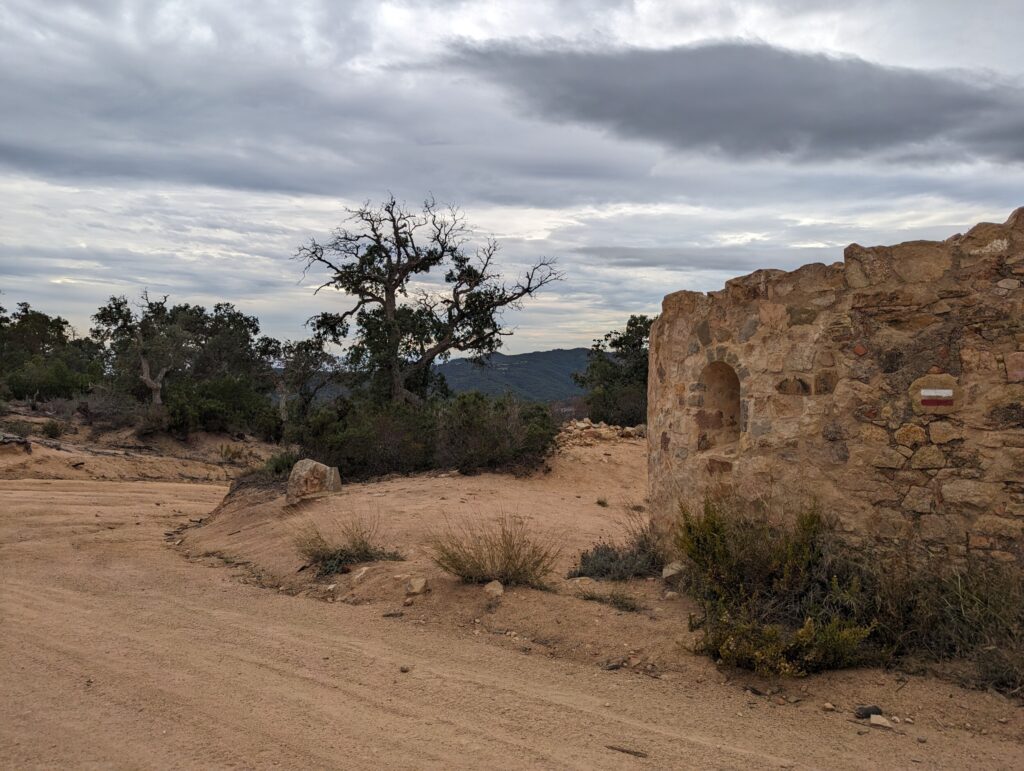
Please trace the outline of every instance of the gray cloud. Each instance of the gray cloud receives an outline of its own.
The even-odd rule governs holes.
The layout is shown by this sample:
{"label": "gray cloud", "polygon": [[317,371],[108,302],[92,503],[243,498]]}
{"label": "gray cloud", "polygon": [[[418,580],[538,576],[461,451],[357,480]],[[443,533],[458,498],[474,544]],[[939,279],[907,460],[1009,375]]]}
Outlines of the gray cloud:
{"label": "gray cloud", "polygon": [[[979,75],[921,70],[924,65],[997,66],[1007,79],[1021,75],[1013,0],[997,0],[1005,15],[996,31],[982,15],[962,34],[985,40],[985,47],[956,45],[963,21],[942,3],[853,0],[835,11],[806,0],[634,4],[626,0],[526,0],[495,10],[485,0],[292,0],[245,0],[228,6],[201,0],[5,0],[0,7],[0,278],[5,306],[24,298],[87,327],[89,314],[113,292],[135,296],[144,287],[189,302],[233,301],[279,336],[302,336],[302,322],[315,311],[345,307],[346,297],[313,292],[290,257],[299,243],[338,224],[344,206],[391,192],[415,205],[427,192],[462,205],[471,221],[503,242],[502,263],[510,275],[540,256],[558,256],[569,279],[509,318],[519,328],[508,349],[518,351],[587,342],[631,313],[655,310],[666,290],[719,288],[728,277],[755,269],[838,259],[846,242],[880,243],[948,235],[985,216],[1000,219],[1021,200],[1024,166],[1002,161],[1020,157],[1019,89],[987,85]],[[914,65],[903,69],[805,52],[835,48],[832,27],[866,58]],[[677,47],[682,42],[753,34],[774,43]],[[911,34],[909,16],[925,9],[930,34]],[[476,47],[453,43],[451,35],[473,35]]]}
{"label": "gray cloud", "polygon": [[462,47],[455,59],[459,66],[505,86],[532,115],[602,127],[624,138],[655,141],[678,150],[715,151],[739,159],[781,157],[819,161],[863,155],[894,155],[911,148],[923,148],[949,159],[985,158],[1024,161],[1024,92],[1019,87],[983,83],[977,75],[882,66],[857,58],[795,52],[763,44],[728,42],[665,49],[571,50],[505,43]]}

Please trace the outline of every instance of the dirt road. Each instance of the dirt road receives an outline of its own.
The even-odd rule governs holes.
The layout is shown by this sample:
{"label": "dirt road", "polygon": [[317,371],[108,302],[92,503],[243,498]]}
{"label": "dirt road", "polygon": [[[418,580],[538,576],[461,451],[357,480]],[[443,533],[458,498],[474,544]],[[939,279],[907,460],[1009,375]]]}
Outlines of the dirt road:
{"label": "dirt road", "polygon": [[791,767],[1020,767],[1020,743],[966,734],[934,735],[924,745],[896,732],[865,731],[838,719],[808,731],[806,713],[755,711],[739,689],[643,678],[529,654],[433,628],[383,618],[380,606],[331,604],[281,594],[239,582],[236,569],[191,563],[163,544],[162,532],[212,509],[224,493],[224,486],[173,483],[0,480],[0,764],[4,767],[385,767],[710,768]]}

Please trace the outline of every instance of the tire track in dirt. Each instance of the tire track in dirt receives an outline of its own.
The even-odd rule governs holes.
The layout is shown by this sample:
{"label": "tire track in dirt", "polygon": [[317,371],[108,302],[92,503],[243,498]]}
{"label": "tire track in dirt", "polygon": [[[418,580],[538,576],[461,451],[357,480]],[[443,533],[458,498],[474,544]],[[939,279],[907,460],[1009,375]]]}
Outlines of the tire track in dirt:
{"label": "tire track in dirt", "polygon": [[[87,482],[45,483],[0,481],[0,706],[0,765],[5,767],[102,766],[129,767],[209,767],[569,768],[792,767],[797,756],[808,766],[866,768],[892,764],[908,746],[907,738],[875,732],[860,738],[848,730],[810,737],[798,712],[776,713],[774,720],[736,715],[748,699],[740,691],[644,678],[520,652],[438,626],[381,618],[380,606],[332,604],[288,596],[238,582],[230,570],[187,561],[163,544],[162,531],[212,509],[224,488],[200,485]],[[1020,746],[988,744],[988,768],[1012,767]],[[949,744],[937,765],[965,765],[974,755]],[[121,529],[72,534],[67,529],[93,524],[96,513]],[[646,752],[647,760],[609,749],[609,745]]]}

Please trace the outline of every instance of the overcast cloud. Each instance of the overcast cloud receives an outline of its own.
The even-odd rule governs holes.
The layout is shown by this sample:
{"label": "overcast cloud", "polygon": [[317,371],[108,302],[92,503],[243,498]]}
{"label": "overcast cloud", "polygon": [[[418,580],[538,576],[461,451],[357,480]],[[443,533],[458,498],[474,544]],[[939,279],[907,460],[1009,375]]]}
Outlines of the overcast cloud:
{"label": "overcast cloud", "polygon": [[314,290],[291,257],[298,244],[337,225],[345,207],[392,192],[414,204],[428,194],[459,203],[482,233],[498,236],[510,272],[541,256],[558,257],[568,279],[509,320],[517,327],[509,352],[585,344],[632,313],[656,311],[663,294],[676,289],[716,289],[731,276],[757,269],[840,259],[844,244],[946,237],[981,219],[1001,220],[1024,201],[1024,8],[1015,0],[928,2],[765,0],[758,2],[473,2],[465,1],[236,3],[6,0],[0,11],[0,305],[25,300],[87,328],[89,314],[112,293],[136,295],[144,288],[190,302],[230,301],[263,319],[266,332],[300,338],[306,317],[346,301]]}

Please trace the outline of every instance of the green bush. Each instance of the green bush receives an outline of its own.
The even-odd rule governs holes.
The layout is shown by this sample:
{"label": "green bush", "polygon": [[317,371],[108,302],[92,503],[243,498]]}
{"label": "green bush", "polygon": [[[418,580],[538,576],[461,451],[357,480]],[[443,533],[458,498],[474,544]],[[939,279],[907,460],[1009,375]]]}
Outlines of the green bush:
{"label": "green bush", "polygon": [[285,476],[289,474],[294,466],[300,459],[299,455],[291,451],[285,451],[272,456],[264,462],[262,469],[269,475],[275,477]]}
{"label": "green bush", "polygon": [[943,660],[962,659],[974,665],[971,682],[1012,692],[1024,688],[1024,575],[1019,568],[970,562],[954,567],[945,560],[908,549],[898,554],[863,556],[844,543],[835,532],[834,523],[814,508],[800,510],[791,518],[775,519],[737,504],[708,500],[699,515],[683,510],[676,542],[687,561],[685,584],[701,605],[702,616],[692,621],[702,634],[698,649],[726,663],[768,674],[799,674],[866,663],[890,663],[905,659]]}
{"label": "green bush", "polygon": [[586,371],[573,375],[573,380],[587,391],[584,398],[591,420],[629,426],[646,423],[649,338],[653,318],[636,314],[628,319],[625,329],[611,331],[595,342],[589,352]]}
{"label": "green bush", "polygon": [[438,406],[437,437],[434,464],[440,467],[453,467],[465,472],[480,470],[506,468],[532,468],[542,463],[551,450],[558,428],[549,410],[543,406],[527,404],[511,396],[493,399],[479,393],[464,393]]}
{"label": "green bush", "polygon": [[410,405],[381,405],[370,401],[342,402],[338,407],[324,407],[313,411],[291,437],[302,445],[302,455],[341,469],[346,479],[361,479],[392,473],[409,473],[432,468],[434,422],[431,411]]}
{"label": "green bush", "polygon": [[621,581],[637,577],[659,576],[666,561],[661,543],[661,539],[652,522],[637,514],[632,514],[625,524],[625,538],[622,544],[602,542],[581,553],[577,566],[569,573],[568,578],[581,577]]}
{"label": "green bush", "polygon": [[52,357],[46,358],[37,354],[6,376],[6,385],[11,394],[17,399],[37,399],[70,398],[89,389],[92,379],[89,373],[77,372],[71,369],[62,358]]}
{"label": "green bush", "polygon": [[380,403],[367,399],[340,402],[334,406],[316,409],[287,437],[301,445],[303,455],[341,469],[347,479],[361,479],[393,473],[410,473],[437,468],[457,468],[464,472],[499,469],[524,470],[540,465],[553,446],[557,428],[549,412],[542,406],[525,404],[511,397],[493,399],[477,394],[464,394],[450,400],[436,400],[419,405]]}
{"label": "green bush", "polygon": [[45,437],[52,439],[58,439],[64,432],[64,425],[55,420],[48,420],[42,425],[41,432]]}
{"label": "green bush", "polygon": [[165,406],[167,417],[167,429],[182,436],[197,431],[220,433],[248,432],[270,441],[278,440],[281,435],[280,418],[267,395],[259,391],[257,385],[247,379],[228,376],[199,382],[184,380],[174,381],[165,388]]}

